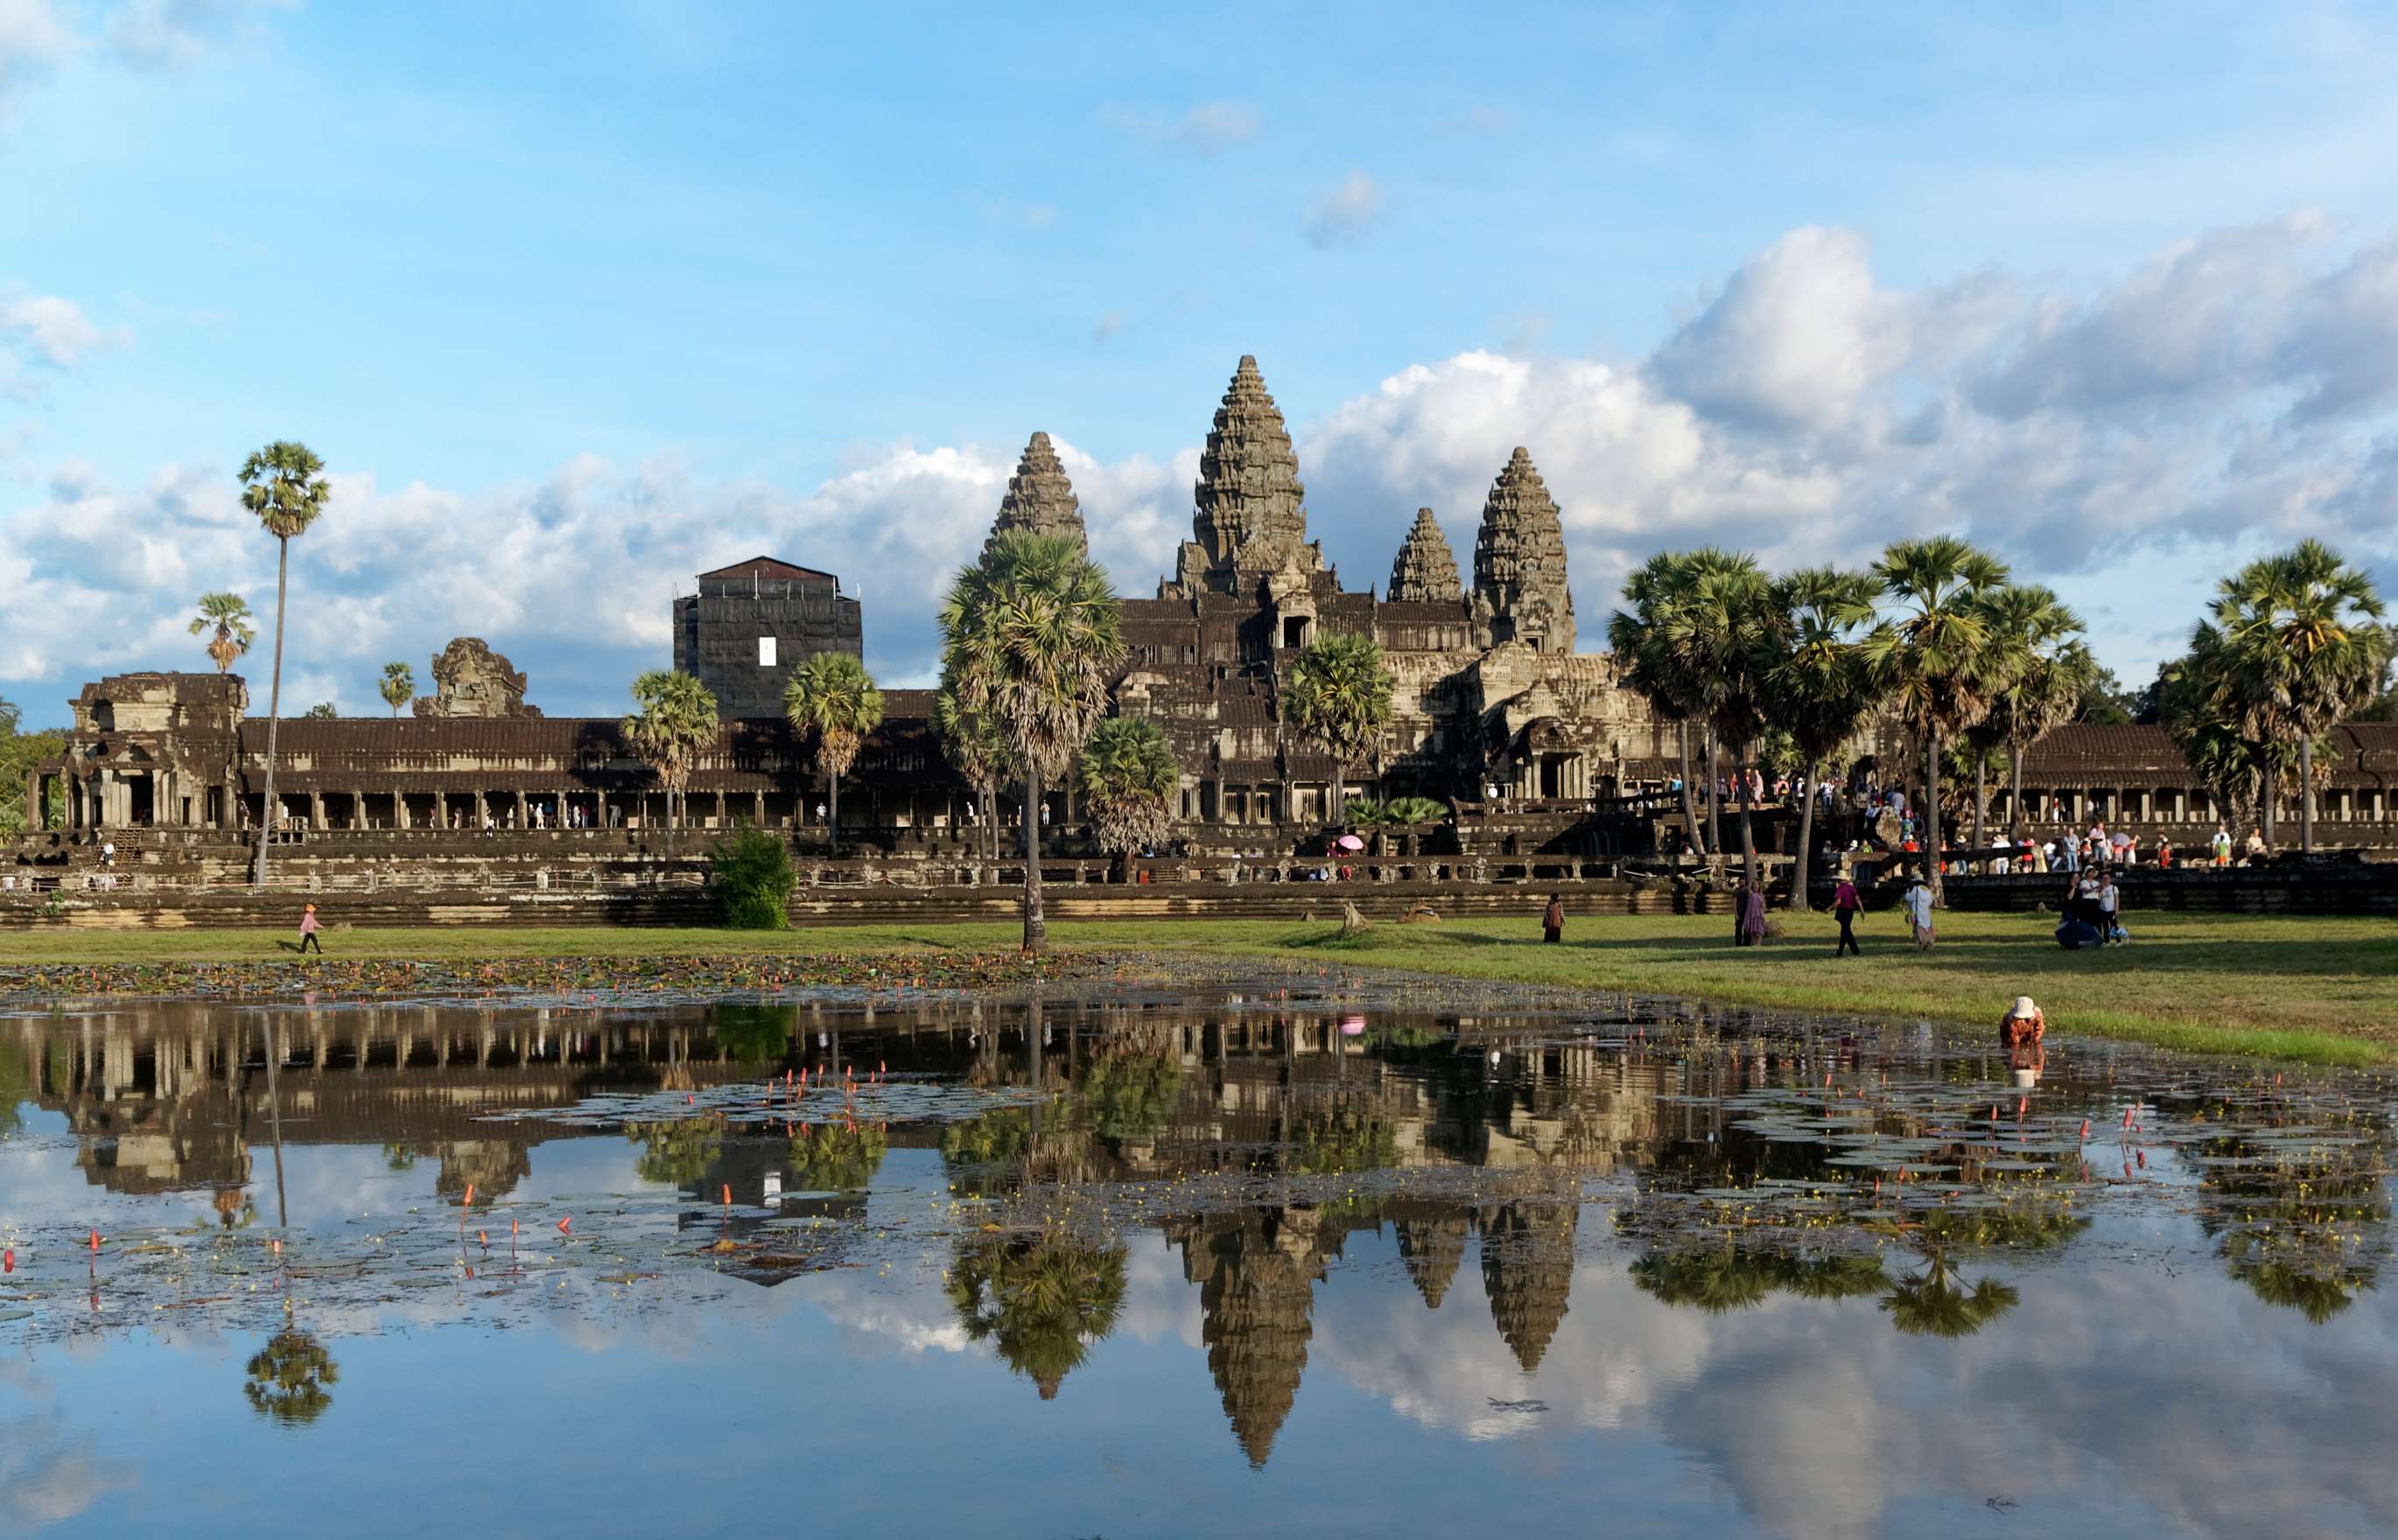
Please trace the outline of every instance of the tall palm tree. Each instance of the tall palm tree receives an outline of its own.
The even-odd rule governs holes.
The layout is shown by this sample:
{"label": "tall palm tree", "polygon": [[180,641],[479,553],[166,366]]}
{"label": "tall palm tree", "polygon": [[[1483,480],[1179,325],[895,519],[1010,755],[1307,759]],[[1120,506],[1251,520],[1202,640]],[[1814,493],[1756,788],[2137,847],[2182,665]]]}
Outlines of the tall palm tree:
{"label": "tall palm tree", "polygon": [[1981,721],[1988,711],[1991,690],[1987,626],[1977,596],[2006,582],[2006,566],[1961,540],[1946,535],[1893,542],[1874,564],[1873,570],[1897,611],[1888,631],[1877,635],[1868,654],[1888,681],[1891,701],[1925,747],[1925,860],[1933,901],[1942,903],[1940,759],[1944,742]]}
{"label": "tall palm tree", "polygon": [[963,711],[958,705],[955,690],[945,673],[934,701],[933,723],[947,759],[973,789],[980,808],[990,858],[996,861],[998,852],[997,791],[1012,764],[1005,740],[988,717]]}
{"label": "tall palm tree", "polygon": [[267,879],[272,832],[277,821],[276,780],[280,674],[283,658],[290,540],[305,532],[324,512],[330,491],[321,459],[297,441],[275,441],[249,456],[239,471],[242,504],[278,542],[277,594],[263,803],[252,891],[262,891]]}
{"label": "tall palm tree", "polygon": [[1332,762],[1330,823],[1340,821],[1345,803],[1344,771],[1366,759],[1390,717],[1395,681],[1384,665],[1381,648],[1368,634],[1329,632],[1305,647],[1295,659],[1280,702],[1280,715],[1290,729],[1326,753]]}
{"label": "tall palm tree", "polygon": [[2194,629],[2190,654],[2161,670],[2160,714],[2163,724],[2190,768],[2214,796],[2228,819],[2238,827],[2261,825],[2269,841],[2273,834],[2270,745],[2250,738],[2221,634],[2203,621]]}
{"label": "tall palm tree", "polygon": [[1992,648],[2005,656],[2005,665],[1991,695],[1989,712],[1980,730],[1988,743],[2003,748],[2008,757],[2011,831],[2019,837],[2028,829],[2022,810],[2022,763],[2028,749],[2054,730],[2072,720],[2085,693],[2098,677],[2099,667],[2082,638],[2083,626],[2079,615],[2044,586],[2003,584],[1987,592],[1982,605]]}
{"label": "tall palm tree", "polygon": [[839,855],[839,782],[851,767],[865,740],[883,719],[883,698],[859,658],[845,652],[822,652],[807,659],[792,675],[785,689],[785,705],[793,727],[815,737],[816,763],[829,778],[831,849]]}
{"label": "tall palm tree", "polygon": [[943,603],[944,666],[961,711],[994,723],[1024,777],[1025,951],[1039,952],[1046,946],[1040,882],[1042,801],[1046,786],[1062,774],[1107,709],[1111,672],[1123,655],[1119,601],[1104,570],[1092,562],[1071,537],[1012,531],[990,542],[980,560],[961,569]]}
{"label": "tall palm tree", "polygon": [[666,792],[668,823],[667,857],[673,859],[681,796],[698,754],[715,743],[720,731],[716,697],[695,677],[679,671],[654,670],[639,675],[631,690],[638,710],[622,720],[622,731],[628,747],[655,771]]}
{"label": "tall palm tree", "polygon": [[414,698],[415,681],[411,665],[404,662],[391,662],[384,664],[378,692],[390,707],[395,717],[398,716],[402,708]]}
{"label": "tall palm tree", "polygon": [[1165,731],[1151,718],[1117,716],[1099,722],[1083,750],[1078,774],[1099,848],[1122,858],[1164,842],[1174,823],[1174,797],[1180,784],[1180,767]]}
{"label": "tall palm tree", "polygon": [[2275,729],[2272,737],[2296,741],[2303,850],[2313,851],[2316,797],[2313,769],[2314,740],[2370,703],[2378,688],[2389,653],[2390,636],[2378,623],[2385,609],[2371,578],[2319,541],[2305,540],[2287,553],[2252,562],[2220,584],[2212,619],[2232,658],[2240,690],[2259,722]]}
{"label": "tall palm tree", "polygon": [[1778,641],[1761,673],[1761,701],[1767,721],[1789,736],[1804,767],[1807,794],[1802,802],[1790,904],[1793,908],[1808,909],[1813,811],[1825,762],[1861,731],[1882,700],[1881,681],[1870,660],[1877,624],[1874,605],[1880,585],[1871,574],[1817,567],[1794,572],[1775,582],[1770,603],[1778,616]]}
{"label": "tall palm tree", "polygon": [[[1763,712],[1761,678],[1784,628],[1772,605],[1772,583],[1752,556],[1709,550],[1692,554],[1690,582],[1661,614],[1662,636],[1668,649],[1683,659],[1705,705],[1712,741],[1731,749],[1735,779],[1745,787],[1754,747],[1769,725]],[[1753,891],[1760,885],[1751,812],[1745,788],[1737,799],[1745,877]],[[1709,773],[1711,786],[1716,779],[1711,752]]]}
{"label": "tall palm tree", "polygon": [[1616,610],[1609,623],[1609,645],[1623,669],[1624,683],[1646,700],[1655,715],[1676,722],[1680,776],[1679,798],[1688,841],[1702,853],[1707,853],[1694,802],[1690,721],[1697,713],[1695,685],[1665,641],[1663,623],[1665,612],[1689,580],[1689,558],[1680,553],[1658,553],[1624,581],[1623,595],[1631,609]]}
{"label": "tall palm tree", "polygon": [[243,596],[229,591],[203,595],[198,602],[198,613],[189,625],[189,633],[194,636],[210,635],[205,649],[223,676],[250,647],[256,637],[251,614]]}

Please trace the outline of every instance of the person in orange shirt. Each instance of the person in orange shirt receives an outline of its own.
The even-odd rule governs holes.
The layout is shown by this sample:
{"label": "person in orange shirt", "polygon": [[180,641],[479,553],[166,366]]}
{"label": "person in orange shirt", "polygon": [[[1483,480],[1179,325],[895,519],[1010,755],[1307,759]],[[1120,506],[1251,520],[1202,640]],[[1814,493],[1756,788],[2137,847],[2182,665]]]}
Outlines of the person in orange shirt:
{"label": "person in orange shirt", "polygon": [[2040,1045],[2044,1036],[2044,1016],[2031,998],[2026,996],[2017,998],[2009,1012],[2002,1018],[2000,1026],[2001,1046],[2010,1051]]}

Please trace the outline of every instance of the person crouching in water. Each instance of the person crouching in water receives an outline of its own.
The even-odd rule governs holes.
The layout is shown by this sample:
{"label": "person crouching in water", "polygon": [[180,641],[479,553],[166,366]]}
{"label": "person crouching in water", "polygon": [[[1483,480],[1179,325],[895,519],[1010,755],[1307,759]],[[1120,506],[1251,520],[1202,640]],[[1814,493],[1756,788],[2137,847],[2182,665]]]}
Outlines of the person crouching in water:
{"label": "person crouching in water", "polygon": [[2016,998],[2012,1008],[2001,1020],[2000,1028],[2001,1047],[2010,1051],[2039,1047],[2044,1036],[2044,1015],[2029,996]]}
{"label": "person crouching in water", "polygon": [[1560,942],[1565,921],[1565,910],[1560,894],[1553,894],[1546,906],[1543,916],[1543,944],[1556,944]]}

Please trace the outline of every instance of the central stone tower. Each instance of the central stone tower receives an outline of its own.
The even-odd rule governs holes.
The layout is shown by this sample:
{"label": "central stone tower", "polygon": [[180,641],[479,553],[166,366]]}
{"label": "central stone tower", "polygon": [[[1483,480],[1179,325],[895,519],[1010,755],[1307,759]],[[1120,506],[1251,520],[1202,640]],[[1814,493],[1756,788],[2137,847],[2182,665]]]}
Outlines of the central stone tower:
{"label": "central stone tower", "polygon": [[1087,536],[1076,495],[1047,433],[1034,432],[1004,496],[985,547],[986,556],[1001,536],[1018,531],[1068,537],[1087,555]]}
{"label": "central stone tower", "polygon": [[1245,578],[1292,571],[1322,571],[1321,549],[1307,540],[1304,493],[1292,444],[1282,415],[1267,391],[1253,356],[1243,355],[1221,402],[1203,449],[1199,477],[1194,484],[1194,539],[1180,545],[1174,588],[1184,596],[1202,592],[1242,592]]}

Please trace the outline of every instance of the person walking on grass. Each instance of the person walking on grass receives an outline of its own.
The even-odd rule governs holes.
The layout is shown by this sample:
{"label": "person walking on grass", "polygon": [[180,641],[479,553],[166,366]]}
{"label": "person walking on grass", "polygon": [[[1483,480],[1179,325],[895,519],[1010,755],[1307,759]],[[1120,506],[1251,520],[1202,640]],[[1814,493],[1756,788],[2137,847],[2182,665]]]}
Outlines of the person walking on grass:
{"label": "person walking on grass", "polygon": [[1762,945],[1768,937],[1766,896],[1761,887],[1749,887],[1745,891],[1742,901],[1742,930],[1745,944]]}
{"label": "person walking on grass", "polygon": [[1543,944],[1556,944],[1560,942],[1565,922],[1565,910],[1560,894],[1553,894],[1546,906],[1543,916]]}
{"label": "person walking on grass", "polygon": [[1931,890],[1921,876],[1918,875],[1906,891],[1904,904],[1910,922],[1914,941],[1919,951],[1928,951],[1934,944],[1935,937]]}
{"label": "person walking on grass", "polygon": [[299,951],[303,955],[313,949],[320,956],[324,954],[319,938],[321,926],[317,915],[317,906],[312,903],[304,905],[299,929],[301,937]]}
{"label": "person walking on grass", "polygon": [[1861,951],[1853,931],[1854,919],[1861,906],[1860,894],[1852,877],[1844,875],[1837,885],[1833,908],[1839,931],[1835,957],[1845,954],[1861,956]]}

